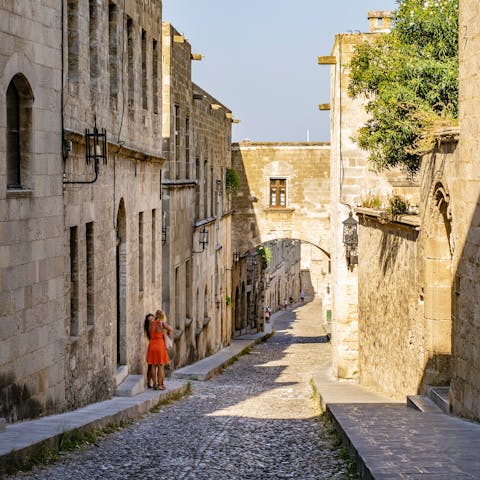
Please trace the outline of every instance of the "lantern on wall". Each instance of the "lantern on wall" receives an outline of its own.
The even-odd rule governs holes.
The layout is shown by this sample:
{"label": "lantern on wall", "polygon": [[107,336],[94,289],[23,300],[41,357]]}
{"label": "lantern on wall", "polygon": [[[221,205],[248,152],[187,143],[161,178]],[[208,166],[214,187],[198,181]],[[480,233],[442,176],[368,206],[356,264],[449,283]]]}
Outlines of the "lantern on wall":
{"label": "lantern on wall", "polygon": [[358,263],[358,222],[354,219],[351,210],[349,216],[343,223],[343,242],[346,249],[346,258],[348,267],[352,267]]}

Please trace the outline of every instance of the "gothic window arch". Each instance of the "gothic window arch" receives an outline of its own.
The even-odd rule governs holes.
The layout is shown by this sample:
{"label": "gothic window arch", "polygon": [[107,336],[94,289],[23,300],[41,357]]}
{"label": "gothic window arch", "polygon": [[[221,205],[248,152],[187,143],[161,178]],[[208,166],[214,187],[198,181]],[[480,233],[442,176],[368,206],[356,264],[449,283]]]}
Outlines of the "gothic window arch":
{"label": "gothic window arch", "polygon": [[23,75],[17,74],[12,79],[7,88],[6,95],[6,101],[7,113],[6,118],[7,122],[7,188],[14,189],[25,188],[28,183],[29,164],[32,124],[32,112],[33,96],[31,88],[28,82]]}

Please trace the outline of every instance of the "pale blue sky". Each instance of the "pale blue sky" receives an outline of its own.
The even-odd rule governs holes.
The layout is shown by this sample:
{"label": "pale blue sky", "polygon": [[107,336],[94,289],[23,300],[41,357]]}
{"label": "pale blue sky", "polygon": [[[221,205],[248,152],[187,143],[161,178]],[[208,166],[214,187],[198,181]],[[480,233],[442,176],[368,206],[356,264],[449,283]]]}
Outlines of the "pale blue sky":
{"label": "pale blue sky", "polygon": [[200,62],[193,62],[193,81],[230,108],[242,123],[233,125],[233,140],[237,141],[247,138],[253,141],[306,141],[308,129],[311,141],[329,141],[329,113],[318,111],[318,104],[329,102],[329,66],[317,66],[317,55],[330,55],[335,33],[354,31],[368,31],[367,12],[371,10],[394,10],[397,4],[395,0],[270,0],[163,0],[163,20],[171,23],[188,38],[194,53],[202,53],[206,57]]}

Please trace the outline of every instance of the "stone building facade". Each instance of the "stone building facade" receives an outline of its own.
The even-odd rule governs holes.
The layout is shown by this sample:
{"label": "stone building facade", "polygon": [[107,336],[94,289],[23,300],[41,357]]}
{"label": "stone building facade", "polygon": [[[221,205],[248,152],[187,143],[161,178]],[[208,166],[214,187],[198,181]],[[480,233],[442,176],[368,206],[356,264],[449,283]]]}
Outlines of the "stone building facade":
{"label": "stone building facade", "polygon": [[229,344],[233,333],[231,306],[232,286],[231,274],[232,270],[232,219],[231,196],[226,187],[226,172],[232,166],[231,143],[232,112],[199,86],[193,84],[193,116],[196,187],[194,204],[194,222],[192,231],[193,253],[192,297],[191,309],[195,325],[190,329],[195,336],[196,358],[202,358]]}
{"label": "stone building facade", "polygon": [[[147,312],[152,312],[161,307],[162,263],[161,230],[162,226],[161,169],[163,161],[161,144],[162,110],[161,85],[162,5],[160,0],[116,2],[92,2],[66,2],[64,24],[64,59],[65,63],[63,124],[65,130],[64,183],[65,233],[66,260],[65,265],[65,370],[67,407],[72,408],[110,397],[126,373],[143,373],[146,368],[145,360],[147,343],[143,330],[143,320]],[[93,131],[95,126],[106,131],[107,157],[86,161],[86,148],[93,140],[86,140],[85,130]]]}
{"label": "stone building facade", "polygon": [[[458,194],[456,200],[452,195],[456,180],[456,167],[459,163],[458,128],[449,128],[437,133],[437,145],[432,153],[423,157],[418,186],[419,215],[404,215],[391,219],[384,212],[363,208],[355,209],[360,220],[358,278],[359,292],[359,383],[401,401],[407,396],[426,392],[428,386],[450,386],[456,360],[452,350],[453,326],[465,320],[456,313],[455,300],[457,296],[453,275],[459,237],[455,235],[462,217],[457,217]],[[468,343],[468,338],[462,338],[462,342]]]}
{"label": "stone building facade", "polygon": [[450,243],[455,252],[452,264],[452,378],[450,396],[451,412],[480,421],[480,382],[478,361],[480,317],[479,287],[478,278],[479,273],[478,258],[480,177],[478,167],[478,157],[479,141],[478,132],[480,121],[478,106],[480,95],[478,87],[478,69],[477,60],[480,49],[479,25],[477,19],[480,12],[480,5],[473,0],[460,0],[459,54],[460,64],[459,76],[460,98],[460,135],[458,161],[452,166],[450,183],[446,192],[450,200],[448,211],[452,217],[452,228],[450,236]]}
{"label": "stone building facade", "polygon": [[226,304],[226,298],[231,296],[230,274],[231,262],[230,206],[225,186],[225,173],[231,162],[230,146],[231,142],[231,111],[191,81],[191,63],[194,58],[189,42],[167,22],[163,24],[163,152],[166,159],[162,184],[163,194],[163,211],[165,240],[163,251],[163,305],[176,329],[172,366],[177,367],[204,357],[230,342],[232,331],[230,311]]}
{"label": "stone building facade", "polygon": [[64,231],[62,187],[61,85],[62,57],[61,44],[62,30],[60,1],[45,1],[31,2],[20,0],[16,2],[3,2],[0,6],[0,267],[0,416],[12,421],[47,413],[65,406],[64,291]]}
{"label": "stone building facade", "polygon": [[163,229],[163,307],[171,324],[176,330],[176,342],[172,362],[174,366],[182,365],[197,358],[192,330],[193,312],[191,311],[193,259],[192,248],[192,229],[195,211],[194,205],[196,184],[194,167],[193,110],[193,97],[191,73],[191,48],[185,37],[178,32],[168,23],[163,23],[163,87],[162,91],[164,112],[162,132],[163,142],[163,153],[166,159],[162,181]]}
{"label": "stone building facade", "polygon": [[371,41],[378,35],[386,34],[389,30],[391,18],[391,12],[369,12],[370,33],[344,33],[336,35],[334,45],[330,56],[319,57],[319,64],[331,65],[330,115],[331,125],[331,240],[332,244],[331,259],[332,315],[333,370],[335,375],[341,378],[357,378],[359,373],[358,280],[358,271],[355,261],[349,262],[343,242],[343,227],[350,214],[355,218],[354,209],[370,194],[387,197],[394,193],[399,193],[408,197],[415,185],[399,171],[393,171],[383,176],[370,171],[367,159],[368,154],[360,149],[353,140],[357,131],[368,119],[362,99],[351,99],[348,93],[349,75],[349,65],[356,46],[362,43]]}
{"label": "stone building facade", "polygon": [[[246,258],[260,246],[270,249],[272,260],[264,271],[265,277],[262,285],[265,291],[255,293],[255,298],[260,298],[275,310],[287,297],[297,301],[302,288],[312,295],[316,293],[320,299],[326,292],[329,280],[330,232],[329,209],[330,205],[330,147],[328,143],[275,143],[246,141],[239,144],[234,144],[232,154],[232,165],[239,175],[241,185],[233,198],[234,213],[233,222],[233,250],[239,258]],[[233,282],[240,285],[246,280],[240,277]],[[300,268],[304,272],[300,281]],[[293,258],[295,267],[290,263]],[[263,310],[263,304],[257,310]]]}

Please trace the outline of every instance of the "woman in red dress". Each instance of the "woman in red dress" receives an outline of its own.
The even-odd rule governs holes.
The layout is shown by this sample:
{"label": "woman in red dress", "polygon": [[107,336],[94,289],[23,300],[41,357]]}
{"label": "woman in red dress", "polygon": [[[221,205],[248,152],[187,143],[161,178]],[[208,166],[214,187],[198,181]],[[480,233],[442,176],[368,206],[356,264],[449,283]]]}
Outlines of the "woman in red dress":
{"label": "woman in red dress", "polygon": [[166,388],[164,384],[164,365],[169,363],[169,359],[164,338],[164,333],[168,335],[171,333],[172,329],[166,322],[166,316],[164,312],[158,309],[154,319],[150,319],[149,324],[150,341],[149,342],[147,354],[147,363],[152,366],[152,371],[151,376],[154,381],[154,389],[159,390],[163,390]]}

